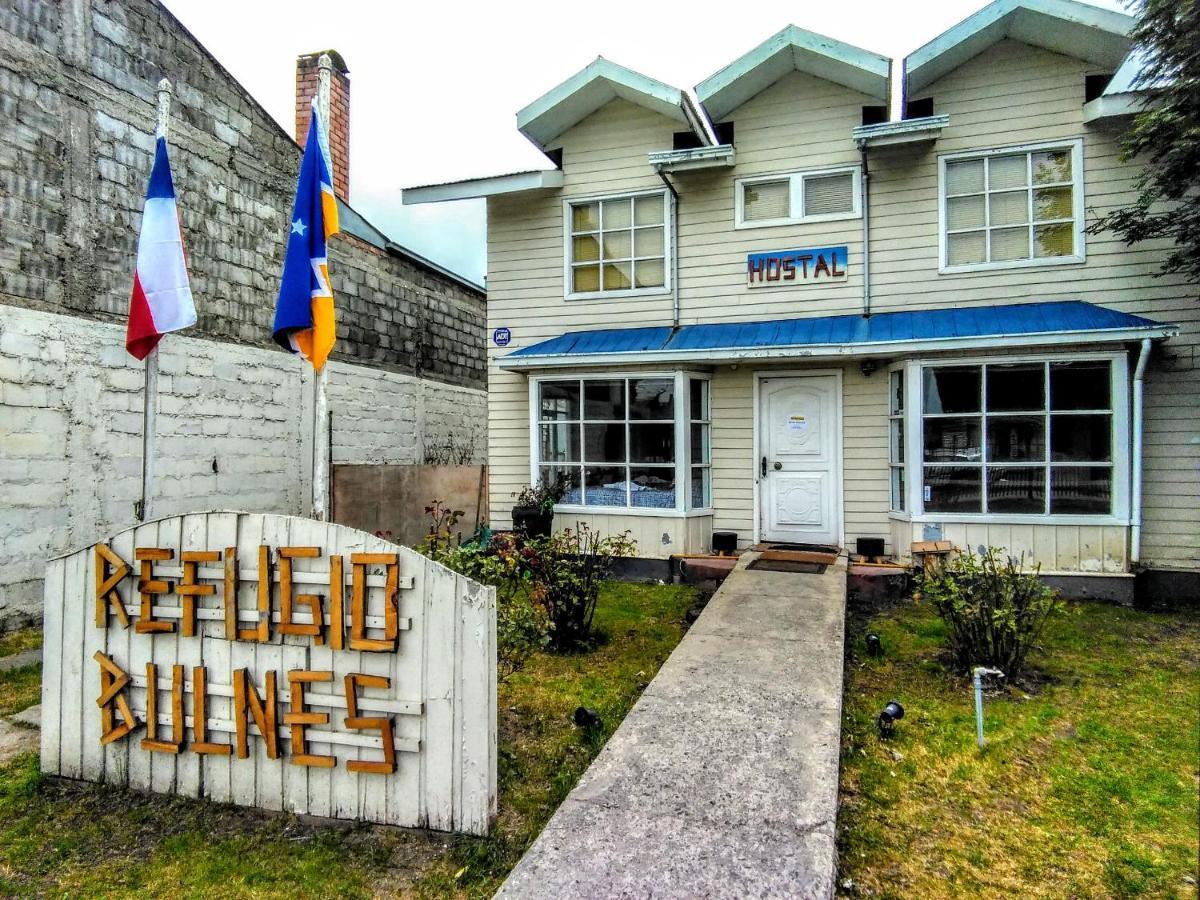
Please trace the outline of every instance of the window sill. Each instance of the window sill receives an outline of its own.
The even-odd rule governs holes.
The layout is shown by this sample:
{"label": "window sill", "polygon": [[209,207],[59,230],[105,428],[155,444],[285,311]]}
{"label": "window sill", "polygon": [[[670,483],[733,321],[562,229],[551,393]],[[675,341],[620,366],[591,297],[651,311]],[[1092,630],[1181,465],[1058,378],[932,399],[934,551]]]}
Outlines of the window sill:
{"label": "window sill", "polygon": [[571,505],[558,505],[554,507],[556,516],[560,513],[571,514],[605,515],[618,516],[644,516],[678,518],[710,517],[714,514],[712,508],[683,511],[672,508],[630,507],[610,507]]}
{"label": "window sill", "polygon": [[828,223],[829,222],[850,221],[861,219],[861,213],[856,211],[851,213],[840,213],[818,216],[795,218],[786,218],[757,221],[741,221],[735,222],[735,230],[744,230]]}
{"label": "window sill", "polygon": [[952,266],[948,265],[939,265],[938,275],[951,275],[1028,268],[1057,267],[1071,265],[1078,265],[1086,263],[1086,256],[1078,255],[1067,257],[1057,257],[1042,259],[1023,259],[999,262]]}
{"label": "window sill", "polygon": [[908,521],[914,523],[949,524],[1084,526],[1128,527],[1129,521],[1121,516],[1103,515],[1096,516],[1080,515],[981,514],[948,513],[942,514],[929,512],[911,515],[894,512],[889,512],[889,519]]}
{"label": "window sill", "polygon": [[565,293],[565,299],[569,301],[605,300],[635,297],[660,296],[667,297],[671,296],[671,287],[662,287],[579,293]]}

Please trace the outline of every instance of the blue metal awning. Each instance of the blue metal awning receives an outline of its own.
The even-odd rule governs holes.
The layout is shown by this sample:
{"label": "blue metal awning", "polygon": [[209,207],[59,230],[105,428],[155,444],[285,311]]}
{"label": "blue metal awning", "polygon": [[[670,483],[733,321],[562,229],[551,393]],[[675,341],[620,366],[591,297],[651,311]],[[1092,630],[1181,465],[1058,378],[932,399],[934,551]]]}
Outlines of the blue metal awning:
{"label": "blue metal awning", "polygon": [[884,353],[1111,342],[1168,337],[1178,332],[1177,327],[1082,301],[1053,301],[991,306],[970,305],[951,308],[879,313],[870,316],[846,315],[760,321],[601,330],[570,332],[517,350],[498,361],[502,368],[518,369],[562,365],[665,361],[719,361],[740,359],[857,356]]}

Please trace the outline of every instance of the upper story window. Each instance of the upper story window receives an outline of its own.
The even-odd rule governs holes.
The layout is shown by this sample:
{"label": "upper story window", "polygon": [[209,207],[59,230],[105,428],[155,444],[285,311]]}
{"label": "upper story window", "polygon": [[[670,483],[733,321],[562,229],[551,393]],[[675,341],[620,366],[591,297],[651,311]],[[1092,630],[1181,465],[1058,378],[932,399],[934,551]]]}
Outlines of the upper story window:
{"label": "upper story window", "polygon": [[749,228],[854,218],[860,215],[859,167],[844,167],[836,169],[780,174],[741,179],[736,182],[736,227]]}
{"label": "upper story window", "polygon": [[1060,144],[1043,144],[999,150],[948,155],[940,158],[940,271],[948,272],[1083,262],[1084,256],[1082,161],[1081,140]]}
{"label": "upper story window", "polygon": [[668,288],[670,275],[670,218],[672,211],[668,191],[659,190],[637,194],[565,201],[566,231],[565,263],[566,295],[571,299],[661,293]]}

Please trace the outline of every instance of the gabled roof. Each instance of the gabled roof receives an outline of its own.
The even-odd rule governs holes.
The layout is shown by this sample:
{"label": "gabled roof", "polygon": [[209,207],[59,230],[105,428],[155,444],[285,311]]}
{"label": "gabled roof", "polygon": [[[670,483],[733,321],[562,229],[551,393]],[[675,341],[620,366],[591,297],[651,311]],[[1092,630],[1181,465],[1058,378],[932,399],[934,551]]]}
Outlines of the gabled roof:
{"label": "gabled roof", "polygon": [[918,92],[1002,40],[1009,38],[1050,51],[1083,60],[1113,72],[1125,58],[1131,45],[1128,35],[1135,21],[1134,17],[1074,0],[995,0],[987,6],[943,33],[908,56],[904,62],[906,96]]}
{"label": "gabled roof", "polygon": [[570,332],[518,350],[498,360],[501,369],[525,369],[631,361],[707,361],[770,358],[848,357],[900,352],[1118,342],[1146,338],[1163,339],[1178,333],[1178,327],[1074,299],[989,306],[970,306],[880,313],[867,317],[856,315],[821,316],[778,320],[687,325],[679,328],[647,327]]}
{"label": "gabled roof", "polygon": [[887,102],[889,91],[890,59],[822,35],[790,25],[708,78],[696,87],[698,98],[714,121],[721,119],[790,72],[799,71],[836,83]]}
{"label": "gabled roof", "polygon": [[[679,89],[619,65],[602,57],[597,57],[593,62],[518,112],[517,117],[518,129],[537,146],[543,150],[560,135],[614,99],[620,98],[693,127],[687,96]],[[700,130],[701,139],[708,139]]]}

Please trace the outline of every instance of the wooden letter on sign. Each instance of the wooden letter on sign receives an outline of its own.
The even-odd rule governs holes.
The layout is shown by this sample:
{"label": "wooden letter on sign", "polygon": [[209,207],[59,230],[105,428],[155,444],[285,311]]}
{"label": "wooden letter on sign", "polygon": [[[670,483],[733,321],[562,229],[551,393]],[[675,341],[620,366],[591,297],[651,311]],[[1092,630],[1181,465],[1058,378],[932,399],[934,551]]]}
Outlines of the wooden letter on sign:
{"label": "wooden letter on sign", "polygon": [[358,729],[380,729],[384,759],[380,761],[360,760],[349,760],[346,767],[350,771],[371,774],[390,774],[396,771],[395,744],[392,717],[360,717],[358,709],[357,686],[381,688],[386,689],[391,686],[389,677],[357,673],[347,674],[344,680],[348,714],[344,721],[347,728]]}
{"label": "wooden letter on sign", "polygon": [[[350,649],[373,652],[389,652],[394,651],[399,630],[398,601],[397,597],[399,572],[398,558],[396,554],[353,553],[351,557],[353,572]],[[386,579],[384,595],[384,614],[385,618],[384,639],[366,638],[366,567],[374,565],[382,565],[386,567]]]}
{"label": "wooden letter on sign", "polygon": [[[131,571],[128,565],[104,543],[100,543],[95,546],[96,609],[96,624],[100,629],[108,626],[107,611],[109,607],[115,612],[123,627],[127,629],[131,622],[116,587]],[[114,569],[109,572],[110,564]]]}
{"label": "wooden letter on sign", "polygon": [[290,727],[290,739],[293,765],[298,765],[331,768],[335,765],[335,757],[307,752],[305,729],[311,725],[325,725],[329,723],[329,714],[312,712],[305,709],[303,692],[306,684],[333,681],[333,671],[292,670],[288,674],[290,693],[290,710],[284,717],[284,723]]}
{"label": "wooden letter on sign", "polygon": [[140,615],[134,629],[138,634],[167,632],[174,632],[174,623],[153,619],[153,598],[157,595],[164,595],[170,593],[170,586],[168,582],[154,579],[152,566],[154,561],[163,561],[173,559],[174,551],[170,549],[154,548],[137,548],[135,552],[135,559],[140,562],[140,573],[138,588],[141,598]]}
{"label": "wooden letter on sign", "polygon": [[196,633],[196,598],[215,595],[216,587],[211,584],[202,585],[198,583],[198,565],[203,562],[218,562],[222,554],[218,551],[184,551],[181,555],[183,567],[183,576],[181,582],[175,587],[175,592],[183,598],[181,634],[185,637],[193,637]]}
{"label": "wooden letter on sign", "polygon": [[[105,745],[123,737],[136,727],[137,721],[122,691],[131,682],[128,674],[117,665],[112,659],[98,650],[93,656],[100,666],[101,693],[96,702],[100,709],[101,719],[101,744]],[[114,701],[123,721],[121,725],[114,725],[113,706]]]}
{"label": "wooden letter on sign", "polygon": [[265,676],[265,700],[259,697],[246,668],[240,668],[233,672],[235,725],[238,758],[245,759],[249,756],[247,711],[252,715],[260,734],[264,739],[268,759],[279,759],[277,719],[277,676],[275,671],[268,671]]}

